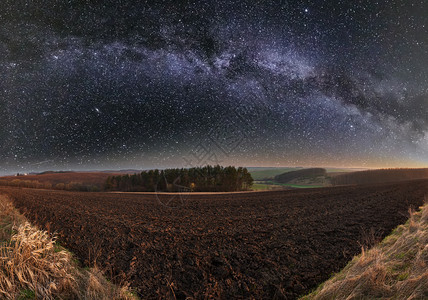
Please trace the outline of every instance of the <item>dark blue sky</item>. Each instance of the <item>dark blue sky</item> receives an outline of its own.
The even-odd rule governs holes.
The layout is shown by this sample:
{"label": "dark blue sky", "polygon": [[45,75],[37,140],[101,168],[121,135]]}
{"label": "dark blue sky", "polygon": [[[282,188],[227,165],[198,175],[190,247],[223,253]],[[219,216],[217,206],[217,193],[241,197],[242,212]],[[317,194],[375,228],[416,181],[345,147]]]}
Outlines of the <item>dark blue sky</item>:
{"label": "dark blue sky", "polygon": [[142,1],[33,1],[29,3],[5,0],[0,13],[0,153],[2,172],[33,171],[52,169],[99,169],[171,167],[219,163],[252,166],[354,166],[363,167],[428,166],[428,133],[427,14],[428,4],[423,1],[283,1],[158,1],[154,4]]}

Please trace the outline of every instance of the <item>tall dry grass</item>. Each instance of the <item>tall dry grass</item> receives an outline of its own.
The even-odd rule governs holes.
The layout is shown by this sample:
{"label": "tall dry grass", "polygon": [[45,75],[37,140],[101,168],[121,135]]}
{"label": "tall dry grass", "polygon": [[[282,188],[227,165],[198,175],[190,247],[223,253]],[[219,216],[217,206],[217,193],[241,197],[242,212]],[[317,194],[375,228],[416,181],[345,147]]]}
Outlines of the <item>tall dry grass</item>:
{"label": "tall dry grass", "polygon": [[320,286],[316,291],[307,296],[300,298],[305,300],[314,299],[320,300],[325,299],[428,299],[428,197],[425,197],[425,204],[419,212],[410,211],[410,217],[407,223],[399,226],[378,245],[369,250],[363,248],[361,255],[356,257],[340,272]]}
{"label": "tall dry grass", "polygon": [[45,299],[137,299],[129,291],[127,287],[117,287],[106,280],[100,270],[95,267],[87,270],[80,268],[75,261],[71,253],[56,245],[55,238],[51,236],[45,231],[40,230],[33,226],[21,215],[17,211],[5,196],[0,195],[0,299],[20,299],[24,298]]}

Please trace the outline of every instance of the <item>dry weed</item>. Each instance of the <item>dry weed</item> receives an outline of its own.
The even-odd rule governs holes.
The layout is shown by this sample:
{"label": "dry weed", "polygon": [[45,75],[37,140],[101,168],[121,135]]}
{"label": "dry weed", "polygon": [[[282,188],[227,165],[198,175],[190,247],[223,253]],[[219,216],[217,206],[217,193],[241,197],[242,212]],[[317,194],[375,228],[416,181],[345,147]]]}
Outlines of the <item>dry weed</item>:
{"label": "dry weed", "polygon": [[26,221],[17,211],[6,197],[0,195],[0,236],[1,240],[0,251],[0,298],[5,299],[33,298],[40,299],[136,299],[126,287],[117,287],[106,280],[100,270],[96,268],[85,270],[78,267],[71,253],[56,246],[55,238],[45,231],[39,230]]}
{"label": "dry weed", "polygon": [[428,299],[428,202],[428,195],[424,205],[419,212],[409,211],[410,215],[409,221],[405,225],[401,225],[378,245],[369,250],[363,248],[361,254],[355,258],[339,273],[322,285],[314,292],[301,299],[410,299]]}

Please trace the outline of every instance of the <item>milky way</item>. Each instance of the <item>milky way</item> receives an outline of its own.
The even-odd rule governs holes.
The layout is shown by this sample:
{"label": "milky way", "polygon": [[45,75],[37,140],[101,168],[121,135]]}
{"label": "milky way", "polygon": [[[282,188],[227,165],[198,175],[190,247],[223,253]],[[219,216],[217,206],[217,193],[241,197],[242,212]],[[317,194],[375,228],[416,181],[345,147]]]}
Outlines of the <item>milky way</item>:
{"label": "milky way", "polygon": [[255,1],[159,1],[154,5],[140,1],[102,1],[86,4],[81,1],[3,1],[0,13],[0,152],[2,172],[78,169],[111,169],[192,166],[213,163],[253,166],[355,166],[363,167],[428,166],[428,31],[427,4],[422,1]]}

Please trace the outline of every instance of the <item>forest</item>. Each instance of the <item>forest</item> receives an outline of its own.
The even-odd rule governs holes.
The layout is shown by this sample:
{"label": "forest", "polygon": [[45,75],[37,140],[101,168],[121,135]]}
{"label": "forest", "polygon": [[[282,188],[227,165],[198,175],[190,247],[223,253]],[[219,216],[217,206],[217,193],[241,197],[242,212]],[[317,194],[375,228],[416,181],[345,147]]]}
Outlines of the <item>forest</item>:
{"label": "forest", "polygon": [[105,190],[110,191],[147,191],[178,192],[191,192],[195,191],[204,192],[225,192],[251,190],[253,182],[253,178],[247,169],[242,167],[237,168],[233,166],[224,167],[219,165],[213,166],[208,165],[203,167],[183,168],[178,168],[159,170],[158,169],[145,171],[131,175],[121,175],[108,177],[105,184]]}

